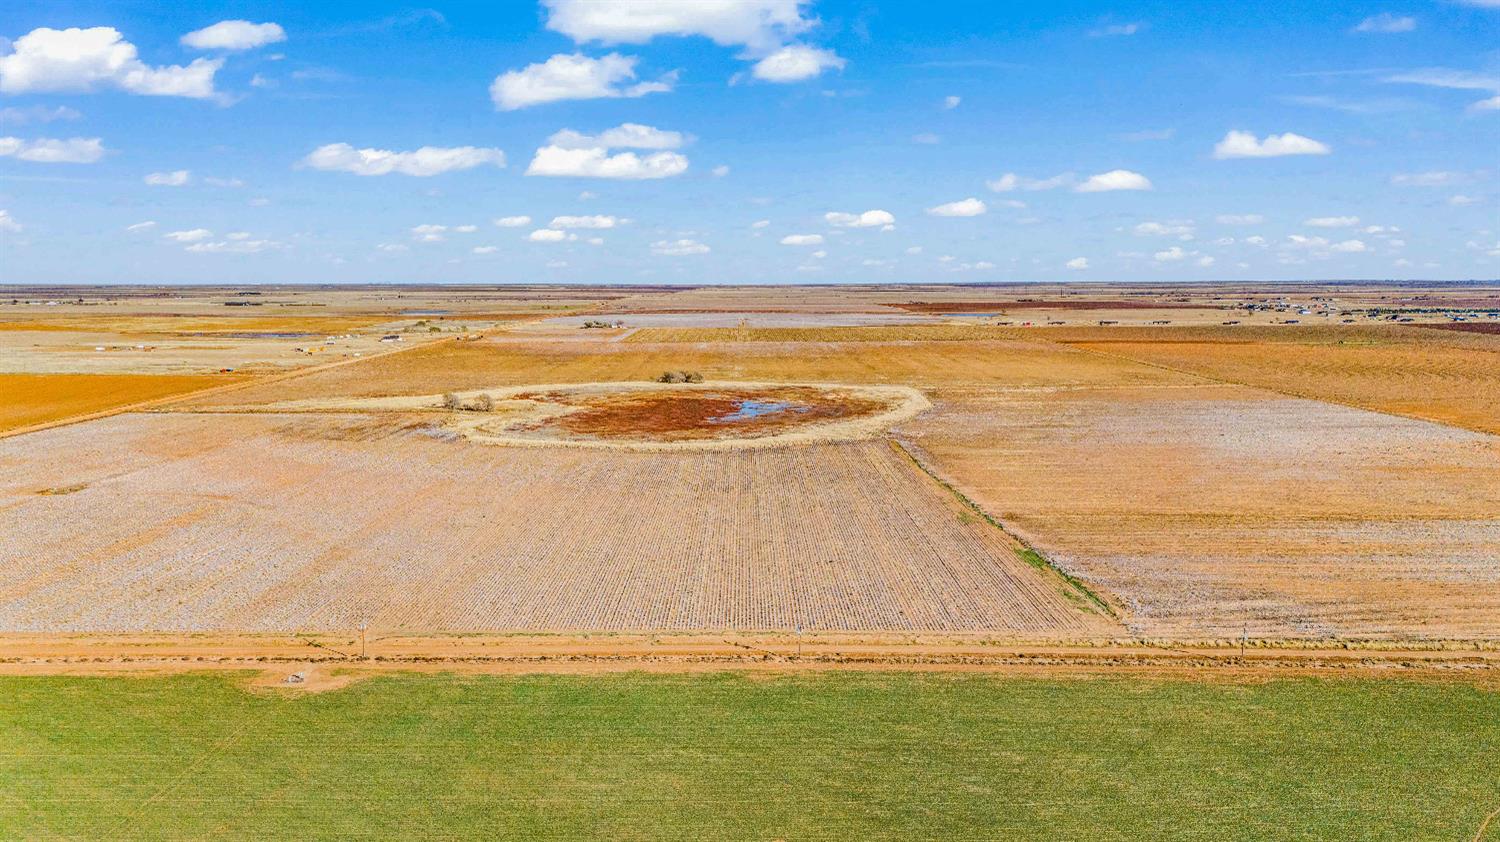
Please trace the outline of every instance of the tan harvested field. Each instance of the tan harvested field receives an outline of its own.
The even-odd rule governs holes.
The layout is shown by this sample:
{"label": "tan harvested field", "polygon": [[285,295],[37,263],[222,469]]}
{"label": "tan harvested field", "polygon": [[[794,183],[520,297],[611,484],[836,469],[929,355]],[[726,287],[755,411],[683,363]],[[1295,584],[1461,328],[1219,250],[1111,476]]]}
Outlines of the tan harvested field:
{"label": "tan harvested field", "polygon": [[0,628],[27,631],[347,630],[365,622],[379,630],[649,630],[653,629],[982,630],[1069,637],[1110,631],[1112,623],[1087,609],[1060,578],[1026,564],[1001,532],[960,510],[955,501],[883,441],[735,453],[661,454],[487,447],[349,416],[173,414],[125,415],[0,442],[5,523],[22,524],[0,548]]}
{"label": "tan harvested field", "polygon": [[668,328],[644,328],[633,332],[624,341],[635,343],[787,342],[808,343],[845,342],[920,342],[994,340],[1006,337],[994,327],[971,324],[935,324],[930,325],[802,327]]}
{"label": "tan harvested field", "polygon": [[[88,292],[52,306],[0,304],[0,322],[67,330],[0,329],[0,372],[61,375],[216,372],[218,365],[273,375],[135,413],[0,440],[0,631],[345,632],[364,620],[382,632],[534,632],[917,633],[1105,641],[1126,635],[1176,641],[1258,638],[1267,642],[1500,640],[1500,343],[1488,328],[1493,289],[1328,285],[1147,287],[1094,285],[1037,287],[571,288],[269,288],[242,312],[236,290]],[[357,326],[348,339],[293,353],[308,340],[233,327]],[[665,371],[695,371],[711,382],[676,396],[648,384]],[[917,416],[883,420],[875,387],[901,387]],[[720,429],[747,401],[790,405],[784,414]],[[442,393],[496,395],[493,412],[443,410]],[[1113,606],[1121,621],[1107,619],[1048,559]],[[952,494],[881,437],[901,440]],[[459,324],[484,329],[484,337],[458,342]],[[48,403],[45,388],[6,409]],[[1011,533],[1044,553],[1021,556]],[[401,331],[404,343],[378,343],[384,331]],[[584,330],[589,318],[623,326]]]}
{"label": "tan harvested field", "polygon": [[1230,385],[1195,388],[980,392],[951,396],[932,413],[903,427],[906,435],[962,490],[1081,578],[1112,594],[1125,605],[1131,631],[1148,636],[1251,637],[1500,637],[1500,440],[1493,436]]}
{"label": "tan harvested field", "polygon": [[897,384],[923,388],[963,386],[1032,387],[1068,387],[1086,385],[1193,384],[1200,379],[1124,360],[1116,360],[1050,343],[1015,340],[976,342],[737,343],[705,344],[513,340],[502,337],[471,343],[446,343],[355,366],[352,370],[335,370],[189,405],[216,406],[306,398],[416,394],[541,383],[581,383],[612,380],[647,381],[668,370],[691,369],[712,380]]}
{"label": "tan harvested field", "polygon": [[1195,330],[1174,333],[1163,330],[1121,329],[1059,332],[1057,340],[1079,348],[1287,394],[1350,405],[1492,433],[1500,433],[1500,336],[1407,328],[1331,327]]}

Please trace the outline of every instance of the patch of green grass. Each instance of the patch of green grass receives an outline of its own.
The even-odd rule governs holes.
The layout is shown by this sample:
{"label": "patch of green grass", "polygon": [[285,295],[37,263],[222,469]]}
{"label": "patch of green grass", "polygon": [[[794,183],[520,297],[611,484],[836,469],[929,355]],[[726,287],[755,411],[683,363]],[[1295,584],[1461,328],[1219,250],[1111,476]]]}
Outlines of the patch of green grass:
{"label": "patch of green grass", "polygon": [[849,672],[762,677],[741,674],[479,677],[396,675],[371,679],[332,693],[297,697],[247,693],[236,675],[200,674],[138,678],[0,676],[0,838],[322,838],[381,837],[659,839],[1469,839],[1500,797],[1500,694],[1464,685],[1401,681],[1287,679],[1255,684],[1200,683],[1119,678],[1046,680],[981,674]]}

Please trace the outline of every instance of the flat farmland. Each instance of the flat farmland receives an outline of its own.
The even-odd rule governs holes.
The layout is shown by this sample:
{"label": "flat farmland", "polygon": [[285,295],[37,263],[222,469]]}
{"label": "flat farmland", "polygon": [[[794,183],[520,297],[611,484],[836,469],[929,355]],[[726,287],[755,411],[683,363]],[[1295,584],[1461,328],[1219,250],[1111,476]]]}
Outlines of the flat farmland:
{"label": "flat farmland", "polygon": [[1048,677],[843,670],[784,674],[386,675],[316,695],[245,689],[246,675],[202,673],[129,677],[0,676],[0,835],[7,838],[350,839],[401,837],[553,839],[838,840],[986,839],[1493,840],[1479,829],[1500,799],[1494,760],[1500,749],[1500,692],[1466,683],[1374,678],[1223,681],[1108,677]]}
{"label": "flat farmland", "polygon": [[796,342],[800,343],[857,342],[916,342],[994,340],[1006,338],[996,327],[973,324],[834,326],[824,327],[684,327],[680,328],[648,327],[633,332],[625,341],[638,343]]}
{"label": "flat farmland", "polygon": [[651,380],[666,370],[691,369],[711,380],[894,384],[925,388],[986,387],[1057,388],[1201,383],[1202,379],[1126,360],[1113,359],[1051,343],[1009,339],[939,342],[788,342],[648,343],[604,341],[538,341],[500,337],[476,342],[445,343],[340,369],[336,369],[219,398],[210,397],[190,406],[220,406],[327,397],[402,395],[532,384]]}
{"label": "flat farmland", "polygon": [[1177,637],[1326,637],[1496,637],[1500,632],[1500,442],[1494,436],[1229,385],[1195,387],[953,393],[938,402],[935,411],[904,426],[903,431],[955,485],[1047,552],[1055,562],[1120,599],[1135,633]]}
{"label": "flat farmland", "polygon": [[211,375],[81,374],[22,374],[0,373],[0,432],[191,392],[236,382],[237,378]]}
{"label": "flat farmland", "polygon": [[1492,433],[1500,433],[1500,336],[1407,328],[1329,327],[1162,329],[1060,330],[1046,335],[1076,347],[1288,394],[1392,413]]}
{"label": "flat farmland", "polygon": [[237,630],[402,629],[653,630],[657,629],[980,630],[1034,637],[1107,635],[1115,628],[1054,573],[1029,565],[1002,532],[976,518],[884,441],[728,453],[669,454],[489,447],[359,415],[193,414],[127,414],[0,442],[0,516],[7,539],[0,548],[0,627],[15,631]]}

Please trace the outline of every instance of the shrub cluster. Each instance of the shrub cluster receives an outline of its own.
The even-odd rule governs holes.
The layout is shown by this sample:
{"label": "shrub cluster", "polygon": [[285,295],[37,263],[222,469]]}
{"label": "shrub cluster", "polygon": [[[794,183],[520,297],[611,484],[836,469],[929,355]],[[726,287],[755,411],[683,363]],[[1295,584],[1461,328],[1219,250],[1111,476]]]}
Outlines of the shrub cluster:
{"label": "shrub cluster", "polygon": [[493,398],[487,394],[480,394],[473,401],[465,402],[455,393],[444,393],[443,400],[443,405],[446,409],[458,411],[492,412],[495,404]]}
{"label": "shrub cluster", "polygon": [[703,381],[703,376],[697,372],[681,370],[682,371],[667,371],[656,378],[656,382],[667,383],[699,383]]}

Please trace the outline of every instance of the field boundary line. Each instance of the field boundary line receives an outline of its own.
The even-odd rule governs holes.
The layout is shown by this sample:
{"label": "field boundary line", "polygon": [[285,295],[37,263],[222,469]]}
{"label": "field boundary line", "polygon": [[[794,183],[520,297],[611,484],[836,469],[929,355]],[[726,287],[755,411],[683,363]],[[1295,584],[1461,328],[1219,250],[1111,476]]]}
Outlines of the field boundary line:
{"label": "field boundary line", "polygon": [[344,366],[385,357],[456,340],[454,335],[370,355],[334,361],[314,366],[260,376],[248,376],[229,383],[101,410],[7,430],[0,430],[0,439],[7,438],[132,412],[161,408],[180,401],[239,390],[253,386],[279,382]]}
{"label": "field boundary line", "polygon": [[1120,622],[1121,617],[1109,603],[1080,580],[1058,566],[1044,553],[1009,528],[917,457],[907,445],[898,438],[890,437],[887,441],[916,467],[947,491],[962,504],[1022,547],[1022,551],[1018,553],[1021,559],[1036,569],[1055,573],[1069,586],[1112,619]]}

